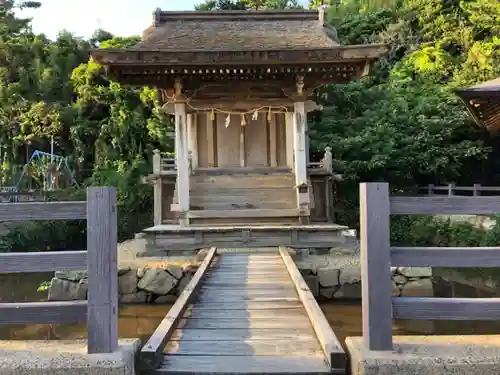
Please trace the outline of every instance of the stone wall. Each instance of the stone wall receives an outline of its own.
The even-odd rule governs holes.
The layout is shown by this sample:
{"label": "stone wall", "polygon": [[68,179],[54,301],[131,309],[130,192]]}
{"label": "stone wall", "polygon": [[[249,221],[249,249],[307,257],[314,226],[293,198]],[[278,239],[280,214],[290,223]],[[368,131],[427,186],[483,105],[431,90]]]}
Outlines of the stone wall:
{"label": "stone wall", "polygon": [[[291,250],[297,266],[308,284],[312,292],[320,301],[331,300],[361,300],[361,272],[359,254],[359,246],[349,246],[351,247],[324,249],[303,249]],[[169,263],[168,259],[164,259],[164,263],[158,262],[153,266],[147,266],[135,267],[131,264],[126,267],[122,265],[118,272],[119,298],[120,303],[173,303],[184,288],[189,282],[196,269],[198,264],[204,257],[206,250],[200,250],[197,257],[189,258],[182,266]],[[392,296],[413,296],[430,297],[434,295],[433,289],[432,272],[430,268],[418,268],[401,267],[392,269]],[[49,300],[81,300],[87,298],[87,271],[60,271],[55,273],[49,289]]]}
{"label": "stone wall", "polygon": [[[359,251],[353,251],[333,248],[326,251],[314,251],[306,249],[297,250],[295,256],[297,265],[313,294],[321,300],[330,300],[361,299],[361,271],[359,255]],[[419,268],[401,267],[392,269],[392,296],[414,296],[429,297],[433,296],[432,270],[428,268]]]}
{"label": "stone wall", "polygon": [[[177,265],[168,265],[163,268],[156,268],[144,267],[136,269],[128,267],[119,269],[118,274],[118,281],[119,303],[173,303],[191,279],[195,271],[195,266],[182,267]],[[87,298],[87,271],[57,271],[51,281],[49,292],[48,300],[83,300]]]}

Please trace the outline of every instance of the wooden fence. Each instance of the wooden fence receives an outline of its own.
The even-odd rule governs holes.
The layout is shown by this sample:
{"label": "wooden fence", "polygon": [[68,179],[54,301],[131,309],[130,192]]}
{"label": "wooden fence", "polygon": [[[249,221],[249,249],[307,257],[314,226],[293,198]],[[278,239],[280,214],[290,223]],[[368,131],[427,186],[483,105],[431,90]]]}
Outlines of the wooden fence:
{"label": "wooden fence", "polygon": [[92,187],[87,189],[87,202],[47,202],[25,203],[0,203],[0,221],[67,220],[87,220],[87,251],[71,251],[0,254],[0,273],[48,272],[58,270],[80,270],[88,268],[88,301],[7,303],[0,303],[0,324],[70,324],[87,322],[88,330],[88,353],[109,353],[115,351],[118,341],[117,324],[118,303],[117,276],[117,232],[116,189],[112,187]]}
{"label": "wooden fence", "polygon": [[392,350],[392,319],[441,320],[497,320],[500,315],[500,298],[432,298],[410,297],[392,297],[391,266],[426,267],[462,267],[466,268],[500,267],[500,247],[477,247],[473,248],[451,247],[390,247],[390,215],[455,214],[494,214],[500,212],[500,198],[488,196],[480,197],[443,196],[415,197],[389,196],[389,186],[385,183],[362,183],[360,187],[360,229],[361,253],[363,334],[368,350]]}
{"label": "wooden fence", "polygon": [[430,184],[426,187],[421,187],[419,191],[426,191],[428,196],[437,195],[459,196],[463,195],[470,196],[479,196],[483,193],[489,193],[486,195],[500,195],[500,187],[496,186],[483,186],[480,184],[475,184],[472,186],[457,186],[454,184],[450,184],[443,186],[438,186]]}

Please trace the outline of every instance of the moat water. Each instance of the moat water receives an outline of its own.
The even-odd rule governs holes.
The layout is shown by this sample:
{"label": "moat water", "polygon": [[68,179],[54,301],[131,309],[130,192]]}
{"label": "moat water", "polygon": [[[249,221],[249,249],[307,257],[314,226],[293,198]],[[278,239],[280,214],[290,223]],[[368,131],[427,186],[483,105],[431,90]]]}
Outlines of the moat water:
{"label": "moat water", "polygon": [[[154,331],[171,306],[150,304],[148,305],[125,305],[120,307],[119,320],[119,337],[124,338],[139,338],[143,340],[147,339]],[[475,321],[461,322],[438,321],[434,322],[412,322],[396,321],[393,326],[393,334],[406,335],[438,334],[442,335],[469,334],[500,334],[500,322],[479,322]],[[85,325],[40,325],[16,325],[0,326],[0,340],[44,340],[85,339],[87,334]],[[46,298],[46,292],[36,292],[40,282],[50,280],[52,273],[35,273],[33,274],[13,275],[0,275],[0,302],[25,302],[40,301]],[[329,302],[320,305],[329,323],[342,344],[347,336],[362,336],[361,306],[359,301],[354,302]]]}

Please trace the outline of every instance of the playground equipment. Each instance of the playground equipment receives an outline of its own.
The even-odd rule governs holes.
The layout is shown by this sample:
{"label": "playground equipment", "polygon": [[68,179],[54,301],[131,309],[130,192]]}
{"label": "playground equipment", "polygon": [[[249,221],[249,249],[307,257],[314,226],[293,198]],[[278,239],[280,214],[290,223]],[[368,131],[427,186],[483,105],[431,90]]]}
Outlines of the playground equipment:
{"label": "playground equipment", "polygon": [[[44,191],[56,189],[62,187],[69,187],[77,184],[73,174],[68,164],[67,158],[65,157],[37,150],[35,150],[28,161],[23,167],[22,172],[15,185],[11,186],[6,186],[0,187],[0,191],[4,193],[17,193],[23,188],[28,190],[39,189]],[[26,181],[27,185],[23,186]],[[33,182],[36,182],[35,187]]]}
{"label": "playground equipment", "polygon": [[15,186],[17,192],[18,191],[23,181],[28,177],[28,188],[32,188],[32,184],[33,180],[37,181],[43,190],[51,190],[59,188],[61,184],[65,186],[77,185],[74,176],[68,164],[66,157],[35,150],[29,160],[23,168],[23,171]]}

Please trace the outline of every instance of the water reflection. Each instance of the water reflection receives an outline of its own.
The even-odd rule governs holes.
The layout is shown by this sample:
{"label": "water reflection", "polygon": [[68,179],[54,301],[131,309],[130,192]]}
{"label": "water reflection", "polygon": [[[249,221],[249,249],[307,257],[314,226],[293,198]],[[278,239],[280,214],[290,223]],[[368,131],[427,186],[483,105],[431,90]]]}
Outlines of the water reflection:
{"label": "water reflection", "polygon": [[[118,329],[120,338],[139,338],[143,340],[149,337],[154,331],[171,306],[167,305],[126,305],[120,307]],[[423,334],[500,334],[500,322],[482,322],[470,321],[450,322],[446,321],[434,322],[410,322],[396,321],[393,326],[394,335]],[[86,325],[11,325],[7,326],[0,326],[0,340],[36,340],[83,339],[87,337],[87,330]],[[35,274],[13,275],[0,275],[0,302],[19,302],[40,301],[46,299],[46,293],[37,292],[38,285],[43,281],[50,280],[52,274],[42,273]],[[342,344],[347,336],[358,336],[362,335],[361,307],[359,302],[345,303],[323,303],[321,307],[328,321]]]}

